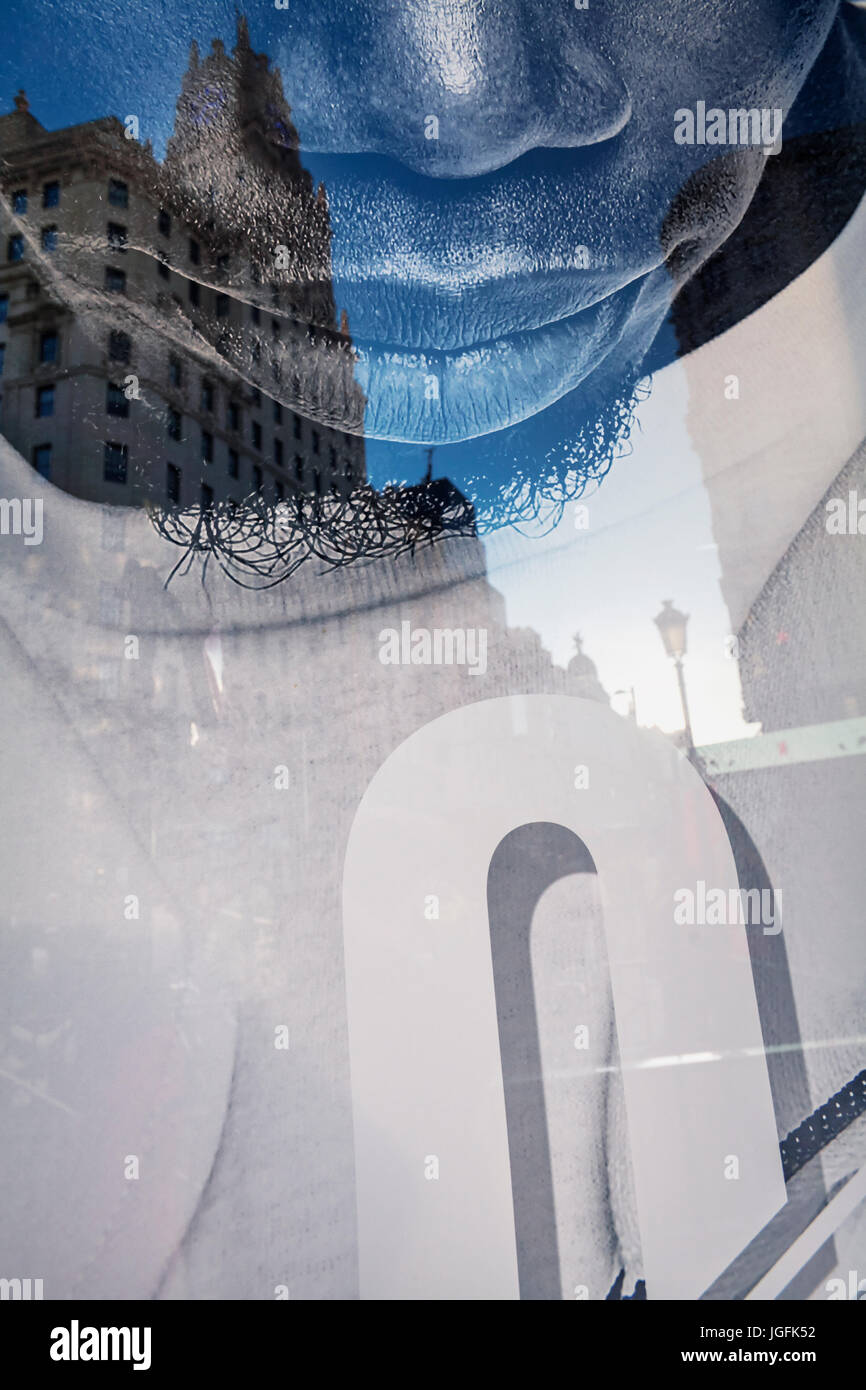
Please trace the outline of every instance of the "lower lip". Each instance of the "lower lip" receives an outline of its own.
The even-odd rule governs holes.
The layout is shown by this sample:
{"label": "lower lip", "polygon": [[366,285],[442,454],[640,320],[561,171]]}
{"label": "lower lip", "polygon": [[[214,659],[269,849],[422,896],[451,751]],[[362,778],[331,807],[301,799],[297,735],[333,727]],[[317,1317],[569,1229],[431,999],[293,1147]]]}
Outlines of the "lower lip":
{"label": "lower lip", "polygon": [[642,280],[638,280],[580,313],[535,330],[501,338],[491,343],[451,352],[412,351],[353,340],[358,359],[355,375],[367,398],[364,432],[368,438],[433,445],[455,443],[473,439],[518,424],[575,389],[598,367],[620,339],[640,293]]}

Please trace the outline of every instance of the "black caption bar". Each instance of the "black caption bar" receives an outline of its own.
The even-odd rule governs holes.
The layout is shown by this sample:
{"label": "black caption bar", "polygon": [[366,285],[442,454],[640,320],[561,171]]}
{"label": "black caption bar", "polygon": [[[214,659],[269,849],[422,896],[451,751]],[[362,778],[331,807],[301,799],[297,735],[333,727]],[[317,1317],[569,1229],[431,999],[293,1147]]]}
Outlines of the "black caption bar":
{"label": "black caption bar", "polygon": [[[473,1319],[465,1328],[466,1339],[493,1362],[509,1347],[524,1317],[526,1334],[565,1337],[582,1362],[594,1353],[608,1361],[611,1371],[666,1372],[676,1365],[699,1373],[704,1367],[782,1369],[805,1366],[825,1376],[846,1366],[846,1350],[862,1329],[863,1311],[856,1300],[699,1303],[634,1302],[604,1303],[575,1302],[544,1313],[524,1303],[517,1314],[511,1305],[489,1305],[486,1314],[477,1304],[400,1304],[400,1323],[377,1329],[381,1352],[390,1346],[403,1362],[417,1328],[426,1371],[441,1344],[445,1360],[454,1354],[453,1344],[438,1340],[447,1323]],[[333,1334],[357,1332],[362,1340],[344,1346],[364,1346],[382,1314],[381,1305],[326,1302],[30,1302],[5,1301],[0,1306],[0,1319],[7,1355],[13,1347],[23,1368],[55,1378],[127,1374],[143,1384],[180,1373],[226,1377],[271,1365],[276,1370],[291,1348],[292,1362],[320,1327],[331,1349],[342,1341]],[[497,1332],[497,1308],[508,1312],[508,1321]],[[490,1316],[495,1320],[489,1328],[477,1324]]]}

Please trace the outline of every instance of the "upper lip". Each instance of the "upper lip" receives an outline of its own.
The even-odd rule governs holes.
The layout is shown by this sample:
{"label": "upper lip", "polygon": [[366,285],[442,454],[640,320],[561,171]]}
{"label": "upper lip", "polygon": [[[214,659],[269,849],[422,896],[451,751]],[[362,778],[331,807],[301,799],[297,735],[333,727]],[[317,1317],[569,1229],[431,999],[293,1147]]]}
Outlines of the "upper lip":
{"label": "upper lip", "polygon": [[522,275],[492,277],[472,283],[449,274],[438,281],[434,277],[410,272],[377,275],[374,267],[370,275],[350,281],[341,275],[334,278],[340,304],[349,309],[353,341],[403,349],[447,353],[488,345],[507,337],[541,328],[572,317],[608,298],[645,273],[643,268],[601,273],[577,269],[539,270]]}
{"label": "upper lip", "polygon": [[564,164],[553,164],[543,151],[477,180],[435,180],[399,172],[382,159],[362,164],[353,156],[327,157],[320,171],[327,190],[333,229],[332,267],[335,298],[348,313],[353,340],[408,350],[451,352],[492,343],[573,317],[656,269],[665,259],[657,231],[627,206],[622,219],[627,225],[616,233],[599,192],[606,185],[600,151],[574,151]]}

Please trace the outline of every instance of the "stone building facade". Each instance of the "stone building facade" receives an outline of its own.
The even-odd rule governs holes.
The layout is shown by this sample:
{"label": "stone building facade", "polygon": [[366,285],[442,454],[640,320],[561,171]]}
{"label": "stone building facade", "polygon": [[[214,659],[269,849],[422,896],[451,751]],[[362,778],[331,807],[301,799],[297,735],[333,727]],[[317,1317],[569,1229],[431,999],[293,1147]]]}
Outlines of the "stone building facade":
{"label": "stone building facade", "polygon": [[217,39],[207,59],[193,46],[176,109],[175,129],[162,164],[139,138],[135,117],[105,118],[53,132],[44,129],[20,92],[12,112],[0,117],[0,385],[2,392],[0,430],[37,471],[63,489],[87,500],[132,505],[148,501],[185,507],[240,501],[256,493],[273,503],[300,493],[347,491],[365,478],[363,430],[364,396],[354,379],[355,360],[345,317],[338,323],[330,276],[330,221],[325,193],[300,164],[299,143],[278,72],[251,49],[243,20],[231,56]]}

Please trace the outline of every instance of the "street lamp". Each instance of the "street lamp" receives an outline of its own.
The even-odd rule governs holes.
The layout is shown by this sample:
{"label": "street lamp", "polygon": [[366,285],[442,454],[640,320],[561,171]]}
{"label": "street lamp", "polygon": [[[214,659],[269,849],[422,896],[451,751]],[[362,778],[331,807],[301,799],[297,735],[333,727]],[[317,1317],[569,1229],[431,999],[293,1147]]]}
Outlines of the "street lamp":
{"label": "street lamp", "polygon": [[664,600],[662,612],[653,620],[659,630],[667,656],[672,659],[675,665],[683,714],[685,735],[688,749],[692,750],[694,746],[689,714],[683,670],[683,658],[687,650],[686,629],[689,616],[674,608],[672,600]]}
{"label": "street lamp", "polygon": [[613,692],[614,696],[625,695],[629,697],[628,713],[627,717],[634,723],[637,723],[636,714],[636,698],[634,685],[629,687],[620,689]]}

